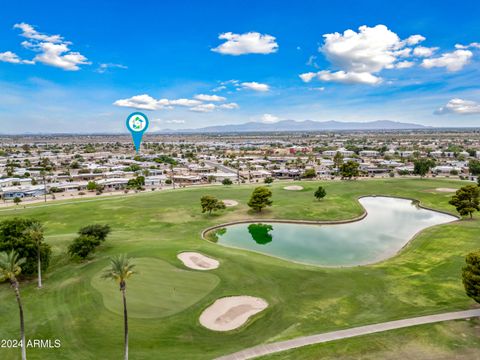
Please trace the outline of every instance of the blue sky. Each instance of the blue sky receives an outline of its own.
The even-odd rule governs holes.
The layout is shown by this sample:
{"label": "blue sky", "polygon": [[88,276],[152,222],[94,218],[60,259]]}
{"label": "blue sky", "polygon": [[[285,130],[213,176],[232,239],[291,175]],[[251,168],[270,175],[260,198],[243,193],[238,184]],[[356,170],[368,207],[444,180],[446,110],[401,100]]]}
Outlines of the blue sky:
{"label": "blue sky", "polygon": [[118,1],[111,3],[88,0],[67,5],[59,1],[26,1],[4,3],[0,16],[0,133],[49,132],[124,132],[124,121],[129,113],[138,109],[145,112],[152,122],[152,129],[189,128],[254,121],[275,122],[282,119],[311,120],[367,121],[385,119],[439,126],[480,126],[480,4],[476,1],[462,1],[455,5],[448,1],[437,1],[434,6],[421,1],[344,1],[340,2],[300,1],[296,2],[268,1]]}

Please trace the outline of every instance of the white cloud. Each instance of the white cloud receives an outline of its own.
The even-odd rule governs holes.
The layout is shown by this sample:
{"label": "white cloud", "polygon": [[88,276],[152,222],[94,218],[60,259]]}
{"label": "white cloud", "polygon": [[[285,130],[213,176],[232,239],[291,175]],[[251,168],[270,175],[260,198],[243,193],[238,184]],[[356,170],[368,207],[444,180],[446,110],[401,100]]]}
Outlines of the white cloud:
{"label": "white cloud", "polygon": [[374,27],[361,26],[358,33],[352,30],[347,30],[342,34],[338,33],[324,34],[325,41],[323,46],[319,50],[324,53],[328,60],[334,65],[346,71],[359,73],[364,72],[372,73],[381,71],[382,69],[392,67],[397,58],[392,51],[401,49],[402,45],[401,41],[397,34],[388,29],[385,25],[378,25]]}
{"label": "white cloud", "polygon": [[408,45],[412,46],[424,41],[427,39],[423,36],[418,34],[416,35],[412,35],[407,38],[404,42]]}
{"label": "white cloud", "polygon": [[465,115],[480,114],[480,103],[473,101],[465,100],[458,98],[454,98],[449,101],[446,105],[441,107],[434,113],[440,115],[445,114],[454,114]]}
{"label": "white cloud", "polygon": [[127,99],[121,99],[114,102],[113,104],[117,106],[124,107],[129,107],[137,109],[150,110],[155,110],[159,109],[159,105],[157,100],[146,94],[137,95]]}
{"label": "white cloud", "polygon": [[108,69],[114,68],[123,69],[128,69],[128,67],[124,65],[120,64],[110,63],[101,63],[97,69],[96,72],[100,73],[104,73],[108,71]]}
{"label": "white cloud", "polygon": [[265,92],[269,91],[270,88],[269,85],[261,83],[255,82],[243,82],[241,84],[244,89],[248,89],[260,92]]}
{"label": "white cloud", "polygon": [[307,83],[314,79],[317,75],[317,73],[313,72],[307,72],[309,73],[304,73],[299,75],[299,76],[303,82]]}
{"label": "white cloud", "polygon": [[212,92],[219,92],[226,89],[227,87],[223,85],[219,85],[221,86],[215,87],[216,88],[212,89]]}
{"label": "white cloud", "polygon": [[467,45],[457,44],[455,46],[456,49],[467,49],[471,48],[480,49],[480,43],[476,42],[474,42]]}
{"label": "white cloud", "polygon": [[198,112],[207,113],[205,112],[210,112],[214,111],[217,107],[218,106],[212,103],[208,103],[206,104],[201,104],[194,107],[190,108],[191,111]]}
{"label": "white cloud", "polygon": [[272,114],[269,114],[267,113],[262,115],[261,121],[265,123],[274,123],[280,120],[280,118]]}
{"label": "white cloud", "polygon": [[166,100],[168,103],[168,105],[176,105],[184,107],[189,107],[196,106],[201,104],[201,101],[197,100],[181,98],[181,99],[172,100],[162,99],[159,101]]}
{"label": "white cloud", "polygon": [[59,35],[49,35],[38,32],[33,26],[25,23],[19,23],[14,25],[14,28],[22,30],[21,36],[27,38],[28,40],[21,43],[23,47],[38,53],[32,61],[24,60],[20,61],[23,63],[32,64],[38,62],[48,65],[61,68],[70,71],[75,71],[80,69],[79,65],[86,65],[91,64],[85,56],[78,52],[70,51],[69,47],[72,43],[68,41],[65,41],[63,37]]}
{"label": "white cloud", "polygon": [[429,47],[419,46],[415,48],[414,47],[413,53],[415,56],[420,57],[428,57],[432,56],[435,51],[438,50],[438,47]]}
{"label": "white cloud", "polygon": [[337,32],[323,35],[324,43],[319,49],[338,71],[325,70],[317,72],[309,72],[299,75],[304,82],[309,82],[316,78],[323,81],[331,81],[352,84],[364,84],[375,85],[381,83],[383,79],[377,74],[383,70],[396,68],[401,69],[413,66],[411,62],[399,60],[411,56],[411,48],[407,47],[420,43],[426,39],[421,35],[413,35],[402,41],[399,36],[382,24],[372,27],[360,26],[357,32],[349,29],[341,33]]}
{"label": "white cloud", "polygon": [[199,94],[194,96],[195,99],[203,101],[208,101],[219,102],[224,101],[227,99],[224,97],[216,95]]}
{"label": "white cloud", "polygon": [[337,82],[349,84],[362,84],[375,85],[381,83],[382,79],[368,72],[351,72],[339,71],[335,72],[325,71],[319,71],[317,74],[318,79],[328,82],[332,81]]}
{"label": "white cloud", "polygon": [[456,50],[449,53],[445,53],[440,56],[436,58],[424,59],[421,66],[428,69],[436,67],[445,67],[448,71],[453,72],[461,70],[465,65],[469,63],[473,55],[472,51],[466,50]]}
{"label": "white cloud", "polygon": [[228,109],[226,110],[234,109],[238,109],[239,107],[240,106],[236,103],[232,102],[233,103],[228,103],[219,105],[218,107],[222,109]]}
{"label": "white cloud", "polygon": [[57,43],[64,42],[62,37],[59,35],[48,35],[40,33],[37,31],[35,29],[32,25],[25,23],[19,23],[14,25],[14,29],[15,28],[22,30],[22,32],[20,35],[26,38],[39,41],[46,42]]}
{"label": "white cloud", "polygon": [[276,52],[278,49],[278,45],[275,40],[275,37],[265,34],[261,34],[257,32],[250,32],[242,34],[235,34],[231,32],[220,34],[218,39],[227,40],[217,47],[212,49],[212,51],[224,54],[230,55],[259,54],[268,54]]}
{"label": "white cloud", "polygon": [[204,103],[200,100],[183,98],[177,99],[168,99],[164,98],[160,99],[156,99],[147,94],[141,94],[129,98],[116,100],[113,104],[120,107],[126,107],[145,110],[163,110],[165,109],[170,110],[176,107],[185,107],[192,111],[199,112],[210,112],[217,109],[223,109],[227,110],[240,108],[237,103],[226,103],[217,105],[212,103]]}
{"label": "white cloud", "polygon": [[415,65],[415,63],[411,61],[402,61],[397,63],[396,63],[395,67],[399,69],[402,69],[409,68]]}
{"label": "white cloud", "polygon": [[0,62],[6,62],[16,64],[33,64],[34,62],[30,60],[23,60],[16,54],[10,51],[5,51],[7,52],[0,53]]}
{"label": "white cloud", "polygon": [[67,44],[68,43],[59,43],[59,44],[47,42],[43,42],[35,45],[30,43],[26,46],[36,51],[40,52],[33,60],[52,66],[60,68],[69,71],[76,71],[80,69],[79,65],[86,65],[91,64],[86,57],[78,52],[71,52]]}

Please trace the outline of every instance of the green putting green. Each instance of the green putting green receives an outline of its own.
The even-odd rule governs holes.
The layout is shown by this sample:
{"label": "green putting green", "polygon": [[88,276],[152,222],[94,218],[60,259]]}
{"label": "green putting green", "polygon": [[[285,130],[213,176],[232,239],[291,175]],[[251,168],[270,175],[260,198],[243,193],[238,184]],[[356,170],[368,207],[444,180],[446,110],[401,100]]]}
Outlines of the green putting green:
{"label": "green putting green", "polygon": [[[152,258],[139,258],[131,260],[136,264],[137,274],[133,275],[127,282],[127,300],[129,316],[137,318],[158,318],[173,315],[186,309],[199,301],[214,289],[221,282],[216,275],[199,272],[182,270],[175,267],[164,261]],[[103,304],[108,310],[123,316],[123,305],[118,286],[115,282],[101,278],[103,269],[92,278],[92,286],[102,294]]]}

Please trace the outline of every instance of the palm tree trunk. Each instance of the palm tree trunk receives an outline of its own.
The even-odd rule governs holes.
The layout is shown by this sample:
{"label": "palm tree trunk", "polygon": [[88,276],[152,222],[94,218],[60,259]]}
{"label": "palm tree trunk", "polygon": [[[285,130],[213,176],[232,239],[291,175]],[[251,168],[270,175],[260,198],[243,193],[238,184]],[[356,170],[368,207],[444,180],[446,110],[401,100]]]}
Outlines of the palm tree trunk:
{"label": "palm tree trunk", "polygon": [[126,290],[125,285],[121,288],[123,298],[124,314],[124,360],[128,360],[128,318],[127,311],[126,294]]}
{"label": "palm tree trunk", "polygon": [[37,268],[38,284],[38,288],[42,288],[42,282],[41,265],[41,254],[40,243],[37,248]]}
{"label": "palm tree trunk", "polygon": [[17,280],[11,280],[11,285],[15,292],[16,297],[19,308],[20,322],[21,342],[21,346],[22,360],[26,360],[26,347],[25,338],[24,319],[23,308],[22,304]]}

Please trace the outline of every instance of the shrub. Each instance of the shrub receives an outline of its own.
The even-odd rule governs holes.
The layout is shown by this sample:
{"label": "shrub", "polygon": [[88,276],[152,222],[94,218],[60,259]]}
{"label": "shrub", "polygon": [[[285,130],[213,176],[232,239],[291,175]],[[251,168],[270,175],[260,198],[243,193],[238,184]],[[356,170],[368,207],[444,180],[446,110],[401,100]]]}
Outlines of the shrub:
{"label": "shrub", "polygon": [[102,242],[105,241],[106,238],[111,231],[111,227],[107,224],[103,225],[99,224],[92,224],[81,228],[77,233],[81,236],[87,236],[96,238]]}
{"label": "shrub", "polygon": [[71,257],[78,257],[84,259],[88,257],[95,249],[100,243],[99,239],[92,236],[81,235],[75,239],[68,247],[68,252]]}

